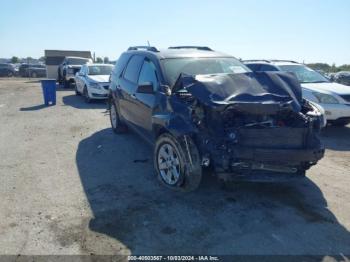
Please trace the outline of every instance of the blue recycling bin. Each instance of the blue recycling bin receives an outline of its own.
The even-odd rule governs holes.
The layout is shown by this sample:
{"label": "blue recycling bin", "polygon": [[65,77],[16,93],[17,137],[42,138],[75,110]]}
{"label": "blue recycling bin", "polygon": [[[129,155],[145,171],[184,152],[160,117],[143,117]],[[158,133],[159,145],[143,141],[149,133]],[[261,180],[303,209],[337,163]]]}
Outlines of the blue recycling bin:
{"label": "blue recycling bin", "polygon": [[56,103],[56,80],[52,79],[44,79],[46,80],[41,80],[42,89],[44,98],[44,101],[45,105],[49,106],[50,105],[55,105]]}

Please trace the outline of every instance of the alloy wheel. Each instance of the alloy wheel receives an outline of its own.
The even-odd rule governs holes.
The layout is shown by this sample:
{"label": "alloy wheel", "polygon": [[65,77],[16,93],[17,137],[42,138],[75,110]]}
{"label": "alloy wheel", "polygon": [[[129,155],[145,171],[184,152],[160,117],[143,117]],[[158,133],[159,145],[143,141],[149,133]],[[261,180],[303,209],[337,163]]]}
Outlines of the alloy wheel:
{"label": "alloy wheel", "polygon": [[111,120],[112,126],[115,130],[116,129],[118,124],[118,117],[115,105],[114,104],[111,106],[110,113]]}
{"label": "alloy wheel", "polygon": [[171,144],[167,143],[165,143],[159,149],[157,158],[159,171],[163,180],[168,184],[173,186],[174,185],[179,181],[180,177],[180,163],[178,154],[176,150]]}

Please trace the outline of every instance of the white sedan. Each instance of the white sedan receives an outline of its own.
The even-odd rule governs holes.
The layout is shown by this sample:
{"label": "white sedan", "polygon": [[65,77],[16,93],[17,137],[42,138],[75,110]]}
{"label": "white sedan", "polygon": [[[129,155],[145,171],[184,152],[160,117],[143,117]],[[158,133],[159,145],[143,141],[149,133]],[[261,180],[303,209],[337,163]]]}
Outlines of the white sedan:
{"label": "white sedan", "polygon": [[75,78],[75,82],[76,84],[75,89],[76,95],[83,95],[87,103],[90,103],[92,99],[108,99],[108,91],[110,82],[109,79],[114,65],[106,64],[86,64],[81,67],[80,71],[76,73]]}
{"label": "white sedan", "polygon": [[344,126],[350,123],[350,86],[347,86],[331,82],[319,73],[304,65],[293,61],[283,60],[246,60],[245,65],[249,67],[253,71],[282,71],[294,73],[300,82],[303,89],[303,97],[308,100],[320,105],[324,109],[327,122],[339,126]]}
{"label": "white sedan", "polygon": [[287,64],[279,64],[279,68],[285,71],[294,73],[299,80],[303,89],[303,97],[322,106],[325,111],[325,115],[327,122],[337,126],[344,126],[350,123],[350,87],[336,83],[331,82],[320,74],[304,65],[292,63]]}

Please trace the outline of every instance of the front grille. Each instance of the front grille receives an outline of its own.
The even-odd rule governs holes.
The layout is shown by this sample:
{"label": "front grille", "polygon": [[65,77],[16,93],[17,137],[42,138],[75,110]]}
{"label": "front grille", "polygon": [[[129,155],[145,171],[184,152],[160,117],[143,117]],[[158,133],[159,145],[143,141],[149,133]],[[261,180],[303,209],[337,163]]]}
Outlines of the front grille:
{"label": "front grille", "polygon": [[341,96],[345,101],[350,102],[350,94],[348,95],[341,95]]}
{"label": "front grille", "polygon": [[102,94],[92,93],[92,96],[97,97],[107,97],[107,95],[106,94]]}
{"label": "front grille", "polygon": [[278,127],[277,127],[273,128],[261,128],[257,129],[253,128],[244,128],[240,129],[239,134],[238,140],[240,145],[249,147],[253,147],[275,149],[295,149],[302,148],[304,145],[305,136],[307,131],[305,128]]}

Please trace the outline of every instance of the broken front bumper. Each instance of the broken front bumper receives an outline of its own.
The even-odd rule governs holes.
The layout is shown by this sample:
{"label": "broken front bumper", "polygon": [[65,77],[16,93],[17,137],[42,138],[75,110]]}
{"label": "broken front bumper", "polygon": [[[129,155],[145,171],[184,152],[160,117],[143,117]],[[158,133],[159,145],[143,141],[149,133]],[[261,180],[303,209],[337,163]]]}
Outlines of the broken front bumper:
{"label": "broken front bumper", "polygon": [[305,175],[305,170],[309,167],[317,163],[324,155],[325,149],[321,146],[313,149],[275,149],[255,148],[237,147],[229,154],[223,154],[214,158],[215,165],[215,170],[219,178],[226,180],[233,180],[256,181],[264,182],[281,181],[288,181],[294,179],[303,178]]}
{"label": "broken front bumper", "polygon": [[238,148],[234,150],[234,154],[239,157],[240,160],[252,160],[255,162],[271,162],[284,163],[290,165],[297,165],[303,162],[308,162],[315,163],[323,157],[325,151],[323,147],[320,147],[316,149],[275,149],[245,148],[241,147],[243,148]]}

